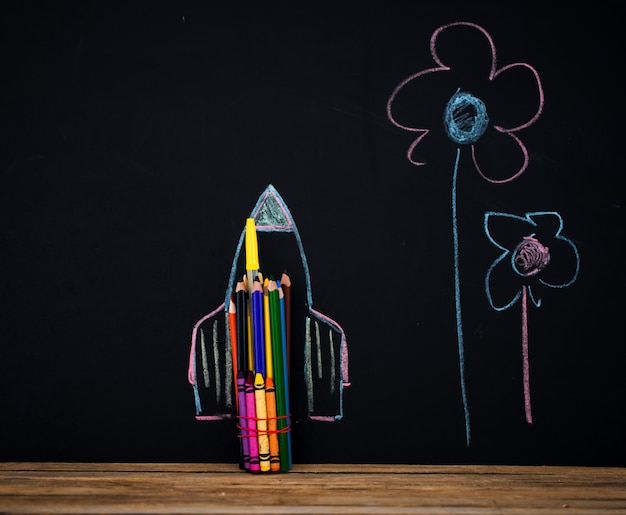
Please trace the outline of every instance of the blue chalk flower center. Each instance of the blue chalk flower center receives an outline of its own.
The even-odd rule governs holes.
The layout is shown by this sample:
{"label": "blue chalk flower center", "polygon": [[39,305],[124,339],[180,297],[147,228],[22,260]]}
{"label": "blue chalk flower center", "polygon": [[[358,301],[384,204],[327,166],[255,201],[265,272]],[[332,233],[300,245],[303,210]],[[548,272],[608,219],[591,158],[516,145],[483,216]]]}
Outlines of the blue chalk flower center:
{"label": "blue chalk flower center", "polygon": [[456,143],[461,144],[472,144],[479,140],[484,133],[489,123],[489,119],[485,104],[478,98],[469,93],[457,90],[447,103],[444,114],[444,124],[447,135]]}

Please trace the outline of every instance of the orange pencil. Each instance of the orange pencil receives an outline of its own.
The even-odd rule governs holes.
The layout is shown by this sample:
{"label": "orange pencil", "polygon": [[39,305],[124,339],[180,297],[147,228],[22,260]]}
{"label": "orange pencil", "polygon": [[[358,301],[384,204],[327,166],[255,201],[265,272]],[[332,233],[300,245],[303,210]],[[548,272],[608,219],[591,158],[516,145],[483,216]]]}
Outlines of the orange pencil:
{"label": "orange pencil", "polygon": [[279,442],[278,442],[276,410],[276,400],[274,382],[272,377],[267,377],[265,382],[266,402],[266,407],[268,423],[269,444],[270,462],[270,470],[275,472],[280,470]]}

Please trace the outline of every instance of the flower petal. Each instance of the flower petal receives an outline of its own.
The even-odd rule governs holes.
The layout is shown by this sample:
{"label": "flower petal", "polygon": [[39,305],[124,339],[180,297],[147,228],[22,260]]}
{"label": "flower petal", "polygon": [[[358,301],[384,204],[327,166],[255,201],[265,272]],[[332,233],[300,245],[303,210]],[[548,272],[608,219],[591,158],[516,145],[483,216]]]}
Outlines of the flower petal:
{"label": "flower petal", "polygon": [[568,286],[574,283],[578,275],[580,263],[580,259],[578,251],[575,245],[570,240],[560,237],[552,240],[548,245],[551,259],[550,263],[541,274],[540,281],[543,285],[553,288],[560,288]]}
{"label": "flower petal", "polygon": [[489,102],[493,97],[491,116],[498,129],[504,132],[516,132],[529,126],[537,120],[543,110],[544,96],[542,84],[538,73],[531,65],[524,63],[513,63],[498,70],[494,76],[493,85],[490,91],[490,98],[485,98]]}
{"label": "flower petal", "polygon": [[530,212],[525,215],[530,220],[535,227],[535,233],[539,235],[540,238],[557,237],[561,232],[563,228],[563,222],[561,217],[557,212],[551,211],[540,211],[536,212]]}
{"label": "flower petal", "polygon": [[503,250],[512,251],[523,238],[535,232],[535,225],[529,217],[491,211],[487,211],[484,216],[484,230],[489,240],[497,247]]}
{"label": "flower petal", "polygon": [[455,22],[441,27],[435,31],[431,37],[431,52],[435,61],[442,66],[466,77],[479,76],[485,79],[489,79],[494,75],[496,67],[496,50],[492,39],[488,32],[478,25],[468,22]]}
{"label": "flower petal", "polygon": [[440,122],[445,105],[454,92],[451,85],[447,83],[445,69],[439,68],[433,68],[416,73],[403,80],[394,90],[387,102],[387,111],[388,117],[393,124],[400,128],[411,131],[417,131],[421,129],[432,129],[434,121],[439,121],[442,129],[442,123]]}
{"label": "flower petal", "polygon": [[433,130],[443,131],[442,113],[445,105],[449,98],[448,94],[449,84],[445,78],[446,74],[444,69],[434,68],[416,73],[403,80],[394,90],[387,103],[387,115],[390,121],[399,128],[415,133],[415,138],[410,145],[407,152],[407,157],[410,162],[416,165],[423,165],[426,161],[423,156],[418,156],[416,148],[428,134]]}
{"label": "flower petal", "polygon": [[580,263],[580,258],[576,245],[569,239],[562,235],[563,221],[560,215],[556,212],[536,212],[526,214],[535,225],[535,235],[549,248],[550,256],[550,263],[542,273],[539,281],[546,286],[554,288],[559,288],[571,285],[577,279]]}
{"label": "flower petal", "polygon": [[510,252],[506,249],[490,266],[485,277],[485,290],[488,301],[494,310],[501,311],[509,308],[520,298],[521,290],[519,279],[513,272],[510,263]]}
{"label": "flower petal", "polygon": [[479,142],[472,146],[472,158],[477,172],[487,181],[493,183],[505,183],[513,180],[522,174],[526,170],[529,160],[527,149],[521,140],[514,133],[504,133],[498,130],[489,130],[483,136]]}
{"label": "flower petal", "polygon": [[529,212],[527,216],[535,226],[535,236],[548,246],[551,258],[550,265],[542,272],[540,282],[548,287],[559,288],[571,285],[577,279],[579,268],[580,258],[576,245],[562,234],[564,224],[560,214],[553,211]]}

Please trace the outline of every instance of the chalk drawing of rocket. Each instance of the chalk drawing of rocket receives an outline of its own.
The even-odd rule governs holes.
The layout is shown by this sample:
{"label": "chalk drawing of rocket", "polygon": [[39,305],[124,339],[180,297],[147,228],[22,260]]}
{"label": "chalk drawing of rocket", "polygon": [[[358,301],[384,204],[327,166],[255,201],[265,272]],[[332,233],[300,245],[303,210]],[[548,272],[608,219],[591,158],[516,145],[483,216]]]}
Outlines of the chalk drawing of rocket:
{"label": "chalk drawing of rocket", "polygon": [[[350,385],[348,377],[348,350],[344,331],[338,323],[313,308],[311,285],[308,264],[299,233],[286,203],[271,183],[260,196],[250,215],[255,221],[258,236],[261,270],[268,273],[272,270],[279,275],[287,264],[292,286],[291,345],[290,370],[290,405],[292,422],[304,419],[332,422],[343,418],[343,389]],[[245,269],[243,247],[246,229],[244,225],[234,257],[224,301],[212,311],[198,320],[192,331],[187,381],[192,385],[195,404],[196,419],[206,421],[236,418],[236,394],[233,375],[233,356],[229,326],[229,308],[234,286]]]}

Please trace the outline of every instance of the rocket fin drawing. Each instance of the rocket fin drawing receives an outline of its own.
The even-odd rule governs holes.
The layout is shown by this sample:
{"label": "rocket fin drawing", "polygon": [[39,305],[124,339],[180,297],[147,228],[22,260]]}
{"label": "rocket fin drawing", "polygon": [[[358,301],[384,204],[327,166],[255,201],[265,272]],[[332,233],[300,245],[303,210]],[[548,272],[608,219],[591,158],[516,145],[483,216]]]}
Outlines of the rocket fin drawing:
{"label": "rocket fin drawing", "polygon": [[[289,376],[292,420],[303,418],[322,421],[334,421],[343,418],[343,388],[349,385],[347,344],[344,330],[337,322],[313,308],[312,290],[307,260],[299,233],[288,207],[274,186],[270,184],[260,196],[250,215],[255,220],[262,274],[275,274],[277,280],[285,270],[290,278],[291,327],[290,362]],[[224,300],[213,310],[198,320],[192,331],[188,373],[188,380],[193,388],[197,420],[222,420],[236,417],[236,388],[233,370],[233,347],[231,339],[229,308],[235,285],[245,271],[243,247],[246,229],[244,225],[234,256]]]}

